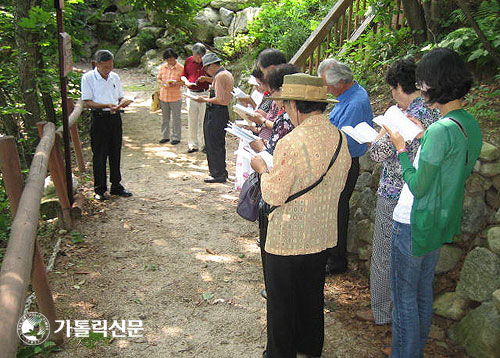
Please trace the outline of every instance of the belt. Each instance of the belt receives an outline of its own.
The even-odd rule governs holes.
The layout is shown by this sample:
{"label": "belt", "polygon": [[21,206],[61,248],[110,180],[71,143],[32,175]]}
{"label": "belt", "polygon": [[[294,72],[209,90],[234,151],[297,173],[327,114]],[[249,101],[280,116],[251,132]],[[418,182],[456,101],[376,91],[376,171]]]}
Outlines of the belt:
{"label": "belt", "polygon": [[91,111],[92,115],[102,117],[109,117],[113,116],[118,115],[124,111],[122,110],[118,110],[118,111],[113,113],[110,111],[104,111],[101,109],[91,109]]}
{"label": "belt", "polygon": [[191,92],[195,92],[197,93],[204,92],[205,92],[209,89],[194,90],[192,90],[190,89]]}

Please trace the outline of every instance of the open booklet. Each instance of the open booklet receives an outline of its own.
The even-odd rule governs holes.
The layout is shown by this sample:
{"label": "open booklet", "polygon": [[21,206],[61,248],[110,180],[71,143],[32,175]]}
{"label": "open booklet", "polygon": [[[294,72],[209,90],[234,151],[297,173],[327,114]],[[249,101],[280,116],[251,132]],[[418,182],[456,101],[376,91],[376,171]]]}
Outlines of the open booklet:
{"label": "open booklet", "polygon": [[238,103],[237,103],[233,105],[233,111],[235,111],[235,112],[243,117],[245,117],[248,115],[252,116],[252,117],[256,115],[256,113],[252,107],[250,106],[246,107]]}
{"label": "open booklet", "polygon": [[188,82],[190,81],[185,77],[182,78],[182,79],[184,83],[187,87],[194,86],[198,85],[197,84],[192,82]]}
{"label": "open booklet", "polygon": [[372,120],[380,126],[384,125],[394,132],[399,132],[405,141],[410,141],[414,139],[418,134],[422,132],[421,128],[407,117],[403,111],[394,105],[387,110],[383,116],[378,116]]}
{"label": "open booklet", "polygon": [[204,97],[203,96],[199,96],[193,95],[188,92],[186,92],[182,94],[184,95],[184,96],[191,99],[196,100],[200,97]]}
{"label": "open booklet", "polygon": [[232,93],[234,97],[239,98],[248,98],[249,96],[238,87],[233,87]]}
{"label": "open booklet", "polygon": [[340,129],[346,134],[356,141],[361,144],[365,143],[369,143],[374,141],[378,134],[367,122],[362,122],[354,127],[350,126],[345,126]]}
{"label": "open booklet", "polygon": [[273,156],[266,150],[265,150],[261,152],[256,152],[252,149],[248,143],[245,143],[245,145],[241,147],[236,151],[235,152],[236,155],[240,155],[244,157],[249,160],[250,160],[255,156],[260,156],[265,162],[268,169],[270,171],[273,166]]}
{"label": "open booklet", "polygon": [[238,119],[233,122],[240,127],[247,126],[256,126],[256,124],[254,122],[242,119],[243,120],[238,120]]}
{"label": "open booklet", "polygon": [[233,123],[230,122],[226,128],[225,129],[227,132],[232,134],[236,136],[246,142],[249,143],[258,139],[260,139],[258,137],[254,135],[251,131],[241,128]]}

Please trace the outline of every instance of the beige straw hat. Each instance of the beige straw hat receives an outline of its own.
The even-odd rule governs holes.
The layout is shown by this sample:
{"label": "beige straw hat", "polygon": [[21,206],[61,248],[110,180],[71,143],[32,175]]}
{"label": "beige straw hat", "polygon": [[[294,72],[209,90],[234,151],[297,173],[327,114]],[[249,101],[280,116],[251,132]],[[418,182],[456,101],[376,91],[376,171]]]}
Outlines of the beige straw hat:
{"label": "beige straw hat", "polygon": [[327,98],[327,88],[324,84],[322,78],[317,76],[313,76],[303,73],[294,73],[296,74],[284,75],[283,84],[281,88],[281,96],[270,96],[269,99],[276,100],[295,100],[317,102],[322,102],[337,103],[338,101],[334,99]]}

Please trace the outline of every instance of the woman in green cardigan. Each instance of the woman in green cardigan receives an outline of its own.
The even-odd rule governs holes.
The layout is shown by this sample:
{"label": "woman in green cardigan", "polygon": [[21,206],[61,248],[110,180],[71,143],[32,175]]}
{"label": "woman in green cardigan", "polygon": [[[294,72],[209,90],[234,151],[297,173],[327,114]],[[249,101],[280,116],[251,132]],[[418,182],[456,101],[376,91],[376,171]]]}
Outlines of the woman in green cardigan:
{"label": "woman in green cardigan", "polygon": [[412,165],[406,152],[405,142],[401,135],[386,128],[398,153],[398,157],[402,165],[402,175],[406,184],[393,214],[394,226],[391,241],[391,287],[393,303],[393,332],[391,357],[400,357],[405,358],[422,357],[430,327],[432,315],[433,292],[432,287],[435,267],[442,244],[452,242],[455,235],[460,234],[460,230],[465,181],[471,173],[482,146],[482,138],[478,122],[462,108],[462,99],[468,92],[472,84],[472,76],[461,57],[454,51],[447,48],[436,48],[425,55],[417,66],[416,73],[417,85],[427,103],[440,110],[442,117],[423,132],[420,149]]}

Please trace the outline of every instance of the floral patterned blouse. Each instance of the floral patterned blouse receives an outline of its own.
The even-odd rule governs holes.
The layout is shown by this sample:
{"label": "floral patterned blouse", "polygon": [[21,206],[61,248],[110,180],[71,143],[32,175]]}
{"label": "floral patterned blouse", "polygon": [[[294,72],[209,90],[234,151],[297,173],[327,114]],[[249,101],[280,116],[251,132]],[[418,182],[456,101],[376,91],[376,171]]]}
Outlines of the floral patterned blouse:
{"label": "floral patterned blouse", "polygon": [[281,110],[278,115],[278,116],[274,122],[270,137],[267,146],[267,151],[272,155],[273,155],[275,147],[278,141],[294,129],[294,125],[292,123],[288,114],[283,110]]}
{"label": "floral patterned blouse", "polygon": [[[387,132],[380,138],[372,143],[370,150],[370,154],[372,159],[377,162],[382,162],[383,167],[377,194],[385,198],[397,201],[404,184],[402,176],[402,168],[395,148],[391,141]],[[432,109],[426,106],[422,97],[417,97],[411,102],[405,113],[421,121],[424,127],[426,128],[439,119],[440,114],[438,110]],[[411,143],[407,143],[406,147],[410,161],[413,162],[418,149],[420,145],[419,139],[414,139]]]}
{"label": "floral patterned blouse", "polygon": [[[265,119],[268,121],[275,122],[281,109],[280,108],[276,103],[277,102],[273,101],[272,102],[268,111]],[[272,132],[272,130],[267,128],[268,127],[261,127],[261,130],[259,134],[259,137],[266,140],[269,140]]]}

